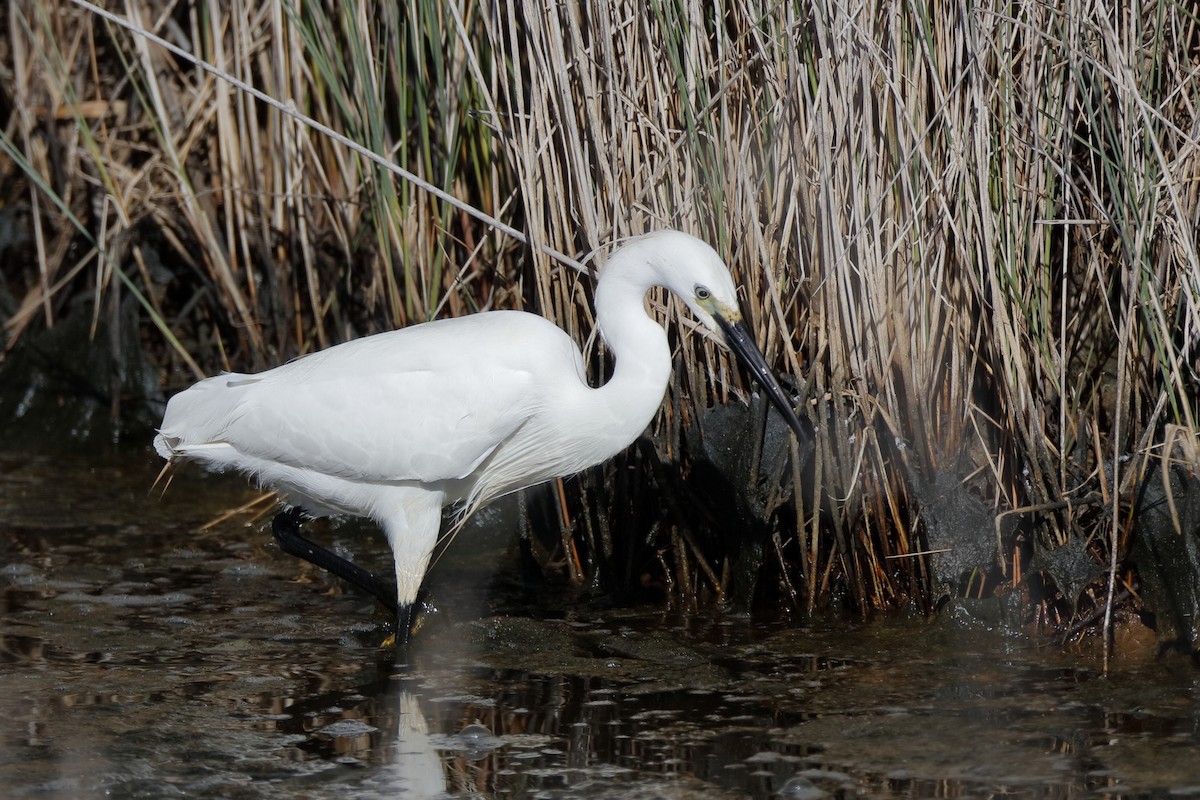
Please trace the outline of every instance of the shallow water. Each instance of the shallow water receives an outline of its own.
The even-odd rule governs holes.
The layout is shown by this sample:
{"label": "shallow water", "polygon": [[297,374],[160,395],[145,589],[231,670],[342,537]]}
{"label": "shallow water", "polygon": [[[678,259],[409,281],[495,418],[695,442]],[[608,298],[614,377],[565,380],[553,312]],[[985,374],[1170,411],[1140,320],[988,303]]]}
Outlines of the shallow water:
{"label": "shallow water", "polygon": [[[1128,663],[1104,678],[1090,656],[945,622],[912,621],[796,628],[717,613],[687,616],[656,609],[597,610],[519,585],[509,540],[495,533],[458,541],[430,577],[436,607],[401,667],[380,656],[383,620],[373,603],[276,550],[268,530],[241,517],[198,533],[202,523],[256,495],[238,478],[182,470],[164,496],[148,493],[159,465],[148,451],[118,450],[90,457],[0,454],[0,586],[5,587],[0,637],[0,794],[13,797],[421,797],[752,798],[1017,796],[1062,798],[1200,794],[1200,681],[1191,663],[1176,657]],[[317,532],[365,564],[387,568],[387,548],[369,526],[349,525]]]}

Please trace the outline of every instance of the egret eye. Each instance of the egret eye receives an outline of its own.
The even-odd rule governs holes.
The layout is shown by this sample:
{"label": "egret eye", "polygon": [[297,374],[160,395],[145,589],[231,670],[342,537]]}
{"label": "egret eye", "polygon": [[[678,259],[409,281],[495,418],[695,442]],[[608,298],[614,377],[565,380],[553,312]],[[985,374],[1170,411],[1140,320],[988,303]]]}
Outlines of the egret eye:
{"label": "egret eye", "polygon": [[707,287],[697,284],[694,288],[696,298],[700,300],[708,300],[711,296],[711,292]]}

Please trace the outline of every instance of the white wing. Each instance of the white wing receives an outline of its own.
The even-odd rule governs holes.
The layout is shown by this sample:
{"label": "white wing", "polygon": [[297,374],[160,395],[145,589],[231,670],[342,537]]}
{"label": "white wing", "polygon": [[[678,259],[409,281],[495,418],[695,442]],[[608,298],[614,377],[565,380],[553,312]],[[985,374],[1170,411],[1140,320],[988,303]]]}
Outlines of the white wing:
{"label": "white wing", "polygon": [[[469,372],[399,372],[382,375],[344,377],[294,386],[264,382],[244,388],[246,396],[222,438],[242,453],[351,480],[378,481],[403,480],[432,481],[465,477],[523,423],[528,414],[528,374],[473,370]],[[493,387],[489,393],[479,392],[479,383]]]}
{"label": "white wing", "polygon": [[208,379],[172,399],[161,432],[172,446],[185,453],[189,445],[226,443],[242,454],[352,480],[369,481],[433,481],[466,477],[543,406],[545,378],[582,380],[582,360],[564,332],[537,316],[513,312],[494,312],[421,325],[346,343],[257,375],[227,375]]}

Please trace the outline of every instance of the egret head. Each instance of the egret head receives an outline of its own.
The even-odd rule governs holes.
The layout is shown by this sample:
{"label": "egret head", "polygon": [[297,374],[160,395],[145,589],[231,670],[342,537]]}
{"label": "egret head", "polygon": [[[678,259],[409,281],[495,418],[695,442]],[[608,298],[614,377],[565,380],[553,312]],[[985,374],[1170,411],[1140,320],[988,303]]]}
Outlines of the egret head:
{"label": "egret head", "polygon": [[664,286],[683,301],[691,311],[715,336],[719,341],[733,351],[766,393],[801,440],[805,441],[807,434],[744,322],[737,298],[737,290],[728,268],[714,249],[702,240],[678,231],[662,231],[638,238],[626,246],[636,258],[651,266],[655,276],[653,283]]}
{"label": "egret head", "polygon": [[668,230],[649,234],[633,241],[632,246],[646,249],[644,260],[652,266],[657,278],[655,282],[665,287],[686,304],[694,316],[723,343],[727,343],[724,323],[735,324],[741,322],[742,317],[737,298],[737,289],[726,265],[714,249],[703,241],[685,233]]}

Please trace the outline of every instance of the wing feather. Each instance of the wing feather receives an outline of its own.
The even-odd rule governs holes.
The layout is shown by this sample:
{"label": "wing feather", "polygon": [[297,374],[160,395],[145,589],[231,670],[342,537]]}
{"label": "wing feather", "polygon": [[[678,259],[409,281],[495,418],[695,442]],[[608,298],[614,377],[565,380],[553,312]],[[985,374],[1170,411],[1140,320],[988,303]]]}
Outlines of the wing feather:
{"label": "wing feather", "polygon": [[186,456],[187,448],[224,442],[241,454],[356,481],[436,481],[466,478],[546,403],[547,381],[583,380],[583,359],[567,335],[543,318],[519,312],[491,312],[426,324],[345,343],[256,375],[232,374],[210,378],[171,399],[156,446]]}
{"label": "wing feather", "polygon": [[371,482],[409,480],[426,482],[466,477],[523,423],[529,414],[528,391],[530,376],[511,369],[398,371],[381,374],[340,376],[293,385],[283,381],[264,381],[243,389],[244,395],[222,438],[242,453],[351,480]]}

